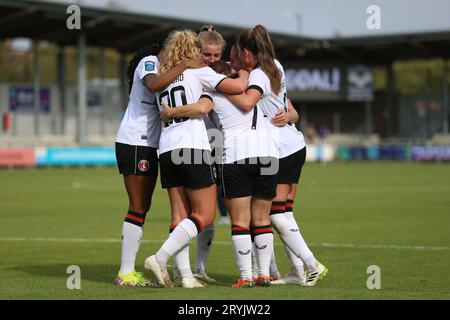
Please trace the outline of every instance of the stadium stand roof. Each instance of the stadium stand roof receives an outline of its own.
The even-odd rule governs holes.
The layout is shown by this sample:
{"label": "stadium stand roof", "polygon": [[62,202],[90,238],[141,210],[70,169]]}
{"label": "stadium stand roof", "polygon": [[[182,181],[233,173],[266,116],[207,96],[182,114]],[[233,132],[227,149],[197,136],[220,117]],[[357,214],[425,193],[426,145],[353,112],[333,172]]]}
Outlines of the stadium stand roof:
{"label": "stadium stand roof", "polygon": [[[281,59],[288,60],[304,59],[310,61],[339,60],[377,64],[388,64],[395,60],[403,59],[440,58],[450,58],[450,30],[438,32],[419,33],[324,39],[296,36],[277,33],[271,33],[278,55]],[[153,15],[122,12],[108,8],[101,9],[82,6],[82,28],[88,45],[113,48],[123,53],[133,52],[146,43],[162,40],[171,30],[182,28],[190,28],[197,31],[204,22],[200,21],[184,20]],[[66,29],[66,20],[69,16],[66,12],[67,4],[51,2],[23,0],[0,0],[0,39],[19,37],[51,41],[63,46],[76,45],[79,32]],[[242,28],[217,24],[217,28],[228,42],[233,41]]]}
{"label": "stadium stand roof", "polygon": [[334,54],[353,61],[370,62],[374,64],[383,64],[392,62],[394,60],[409,59],[450,58],[450,30],[445,31],[411,34],[396,34],[379,36],[361,37],[355,37],[329,40],[329,47],[328,51]]}
{"label": "stadium stand roof", "polygon": [[[133,52],[148,42],[160,41],[172,30],[182,28],[189,28],[196,31],[205,23],[201,21],[181,20],[173,18],[115,11],[107,8],[103,9],[91,8],[82,5],[81,29],[85,34],[87,43],[92,46],[109,47],[125,53]],[[76,45],[78,34],[76,30],[68,30],[66,26],[66,20],[69,16],[66,12],[67,4],[20,0],[0,0],[0,23],[2,27],[0,31],[0,39],[20,37],[51,41],[63,46],[68,45]],[[314,39],[289,35],[273,34],[274,40],[277,45],[289,44],[296,45],[314,41]],[[234,37],[242,30],[240,28],[222,25],[215,25],[227,40]]]}

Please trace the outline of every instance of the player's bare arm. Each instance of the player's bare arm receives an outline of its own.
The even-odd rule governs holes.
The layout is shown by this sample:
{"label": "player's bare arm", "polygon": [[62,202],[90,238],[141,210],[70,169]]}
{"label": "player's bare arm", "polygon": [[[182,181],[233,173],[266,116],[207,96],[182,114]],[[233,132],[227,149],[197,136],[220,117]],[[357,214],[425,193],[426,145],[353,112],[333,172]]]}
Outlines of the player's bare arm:
{"label": "player's bare arm", "polygon": [[163,110],[160,114],[160,118],[164,121],[168,121],[173,118],[192,117],[197,117],[202,116],[208,113],[212,109],[213,105],[212,101],[208,98],[200,98],[198,102],[196,103],[179,106],[175,108],[170,108],[166,103],[162,103]]}
{"label": "player's bare arm", "polygon": [[287,104],[288,108],[287,117],[289,122],[292,123],[297,123],[299,119],[299,115],[295,108],[294,107],[290,99],[287,99]]}
{"label": "player's bare arm", "polygon": [[198,68],[206,66],[199,58],[192,59],[186,60],[182,62],[176,66],[157,76],[153,74],[149,74],[143,78],[144,83],[147,88],[153,93],[160,91],[166,88],[173,80],[187,69]]}
{"label": "player's bare arm", "polygon": [[227,95],[227,98],[235,105],[241,109],[245,111],[249,111],[253,109],[261,98],[262,96],[260,92],[256,89],[251,88],[245,91],[245,93],[238,95]]}
{"label": "player's bare arm", "polygon": [[280,126],[281,127],[289,123],[295,123],[298,121],[299,117],[297,112],[293,106],[290,100],[288,98],[287,103],[287,105],[288,111],[286,112],[282,109],[281,108],[271,120],[271,123],[276,126]]}
{"label": "player's bare arm", "polygon": [[221,81],[217,87],[217,90],[224,94],[235,95],[243,93],[246,89],[248,85],[248,78],[249,74],[248,71],[244,70],[240,70],[238,74],[239,74],[239,77],[234,79],[231,78],[227,78]]}

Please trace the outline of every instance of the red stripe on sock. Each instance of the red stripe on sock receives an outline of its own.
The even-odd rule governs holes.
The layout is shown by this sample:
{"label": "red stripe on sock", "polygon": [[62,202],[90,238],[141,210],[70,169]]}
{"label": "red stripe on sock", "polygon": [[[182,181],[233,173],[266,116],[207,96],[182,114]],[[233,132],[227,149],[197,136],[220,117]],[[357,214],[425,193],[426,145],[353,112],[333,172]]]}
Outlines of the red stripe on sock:
{"label": "red stripe on sock", "polygon": [[252,233],[256,235],[261,233],[265,233],[272,232],[272,227],[267,227],[269,228],[255,229],[254,229]]}
{"label": "red stripe on sock", "polygon": [[286,203],[285,207],[288,208],[293,208],[293,203]]}
{"label": "red stripe on sock", "polygon": [[233,226],[232,229],[232,230],[237,231],[249,231],[250,229],[242,227],[237,226]]}
{"label": "red stripe on sock", "polygon": [[125,217],[127,218],[143,224],[144,223],[144,219],[139,218],[135,216],[129,214]]}
{"label": "red stripe on sock", "polygon": [[280,210],[284,211],[285,210],[285,206],[273,206],[272,205],[271,210]]}

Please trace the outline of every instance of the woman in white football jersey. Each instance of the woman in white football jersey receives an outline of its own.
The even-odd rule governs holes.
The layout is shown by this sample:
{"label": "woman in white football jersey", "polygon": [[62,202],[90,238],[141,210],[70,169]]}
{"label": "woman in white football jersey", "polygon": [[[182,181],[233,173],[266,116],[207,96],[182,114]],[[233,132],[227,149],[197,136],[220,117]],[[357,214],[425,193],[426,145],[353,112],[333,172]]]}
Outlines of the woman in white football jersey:
{"label": "woman in white football jersey", "polygon": [[[214,222],[204,228],[197,237],[197,244],[196,248],[194,276],[197,280],[208,283],[214,283],[216,280],[208,276],[206,272],[206,264],[214,238],[215,230]],[[200,58],[207,66],[220,59],[225,46],[225,42],[222,36],[216,31],[212,25],[204,25],[198,35],[201,45]],[[174,278],[182,280],[183,276],[182,273],[190,275],[189,271],[179,272],[180,268],[185,268],[190,265],[189,254],[189,246],[187,246],[174,256],[173,269]],[[217,130],[207,114],[203,118],[208,133],[208,137],[211,144],[215,143],[217,139]],[[217,186],[217,201],[220,214],[227,219],[227,215],[223,197],[220,192],[220,186]],[[173,221],[169,229],[169,233],[173,232],[176,225]],[[173,220],[180,222],[184,217],[181,217]]]}
{"label": "woman in white football jersey", "polygon": [[[208,276],[206,272],[206,264],[213,243],[215,232],[215,228],[214,223],[205,227],[203,231],[198,235],[196,249],[194,275],[198,280],[208,283],[214,283],[216,280]],[[206,25],[201,27],[201,31],[198,35],[201,45],[200,55],[203,62],[208,65],[221,59],[222,54],[226,44],[221,34],[215,30],[214,26],[210,25]],[[205,115],[204,120],[211,146],[215,150],[214,145],[219,141],[218,130],[210,120],[209,115]],[[217,202],[221,219],[221,223],[228,223],[227,213],[220,185],[217,185]],[[176,262],[179,258],[175,258],[174,268],[177,267]],[[185,259],[189,258],[188,253],[185,253]],[[215,163],[214,168],[217,173],[217,166]],[[211,155],[215,158],[215,153]],[[184,249],[188,252],[189,248]]]}
{"label": "woman in white football jersey", "polygon": [[208,65],[216,61],[220,61],[222,56],[223,51],[225,48],[226,43],[221,34],[215,30],[214,25],[206,25],[201,28],[200,34],[198,34],[201,44],[201,57],[204,62]]}
{"label": "woman in white football jersey", "polygon": [[[273,237],[269,217],[269,213],[272,199],[276,194],[276,174],[278,170],[278,144],[272,133],[275,128],[263,115],[257,107],[243,110],[233,105],[222,93],[207,93],[208,95],[201,99],[197,103],[176,108],[166,108],[160,116],[165,120],[173,118],[177,119],[188,116],[197,116],[208,113],[212,107],[214,120],[223,133],[223,156],[220,174],[222,181],[223,191],[232,222],[232,239],[236,262],[240,271],[240,277],[232,286],[236,288],[253,286],[255,279],[258,285],[265,286],[269,285],[269,266],[273,248]],[[251,222],[256,234],[255,238],[256,248],[259,252],[258,256],[259,272],[257,279],[252,277],[252,261],[251,257],[252,245],[250,230]],[[230,75],[231,69],[227,63],[218,60],[210,66],[219,73]]]}
{"label": "woman in white football jersey", "polygon": [[[305,242],[292,215],[285,214],[286,207],[292,207],[296,189],[306,155],[306,147],[302,133],[298,131],[289,118],[289,109],[293,107],[287,103],[287,96],[284,71],[280,63],[276,60],[273,46],[266,28],[258,25],[251,29],[244,30],[238,38],[237,45],[240,60],[248,70],[252,70],[249,77],[249,85],[244,95],[228,97],[235,104],[243,108],[247,108],[256,105],[261,109],[265,116],[270,118],[278,127],[278,134],[280,145],[280,168],[278,175],[277,195],[273,200],[270,217],[271,222],[287,247],[298,259],[297,264],[285,280],[295,276],[299,284],[313,286],[327,275],[328,269],[322,264],[317,261]],[[300,258],[306,265],[307,272],[305,280],[303,264],[299,265]],[[280,278],[279,282],[283,283]]]}
{"label": "woman in white football jersey", "polygon": [[[172,216],[172,224],[176,225],[172,233],[156,254],[149,257],[145,260],[145,268],[154,272],[159,282],[166,287],[173,287],[172,282],[166,268],[168,259],[179,252],[208,225],[215,221],[216,189],[210,157],[211,150],[204,122],[202,117],[184,117],[164,122],[162,127],[159,145],[162,187],[168,190]],[[157,94],[157,102],[162,110],[163,102],[173,108],[183,105],[197,102],[204,92],[218,90],[231,94],[237,94],[244,91],[247,85],[248,73],[242,70],[240,79],[230,79],[225,76],[217,74],[209,67],[187,70],[179,76],[166,88]],[[189,30],[171,32],[164,46],[160,72],[164,72],[185,60],[198,57],[200,53],[200,42],[196,34]],[[190,266],[186,266],[182,281],[183,287],[199,287],[204,286],[194,279],[192,274],[187,274],[190,270]],[[181,217],[185,218],[181,221],[175,221]]]}
{"label": "woman in white football jersey", "polygon": [[148,286],[152,284],[139,273],[135,271],[135,258],[140,245],[146,215],[150,208],[153,191],[157,180],[158,166],[157,150],[159,142],[160,130],[159,111],[156,104],[155,95],[151,92],[167,86],[173,79],[187,68],[201,66],[201,61],[197,59],[185,62],[157,77],[159,61],[157,56],[160,50],[159,45],[152,45],[143,48],[137,52],[131,61],[127,73],[130,99],[124,116],[117,133],[116,142],[116,155],[119,173],[123,174],[125,187],[129,198],[129,205],[122,229],[122,247],[120,271],[116,279],[116,286]]}

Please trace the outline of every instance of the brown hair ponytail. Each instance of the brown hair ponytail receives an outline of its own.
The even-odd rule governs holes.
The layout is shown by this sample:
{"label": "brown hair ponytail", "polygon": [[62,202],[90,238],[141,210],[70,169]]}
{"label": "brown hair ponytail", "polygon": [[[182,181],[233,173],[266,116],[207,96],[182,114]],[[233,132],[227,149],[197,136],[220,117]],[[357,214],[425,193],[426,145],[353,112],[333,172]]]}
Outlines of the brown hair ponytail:
{"label": "brown hair ponytail", "polygon": [[278,94],[281,89],[281,74],[274,61],[275,57],[275,51],[267,30],[263,25],[257,25],[252,29],[247,29],[242,32],[238,40],[241,50],[245,48],[249,50],[254,54],[255,54],[259,65],[270,80],[272,92]]}

